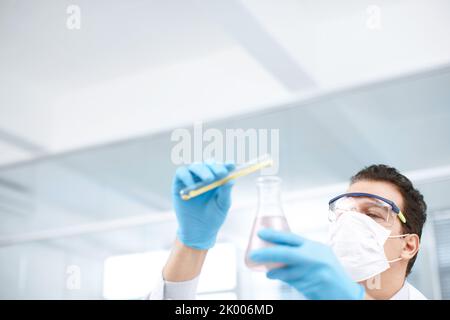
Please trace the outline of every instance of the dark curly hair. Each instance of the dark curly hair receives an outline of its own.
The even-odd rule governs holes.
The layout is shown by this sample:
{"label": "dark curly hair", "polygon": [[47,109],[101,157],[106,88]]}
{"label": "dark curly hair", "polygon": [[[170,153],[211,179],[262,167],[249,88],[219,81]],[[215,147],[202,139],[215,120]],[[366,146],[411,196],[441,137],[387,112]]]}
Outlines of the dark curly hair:
{"label": "dark curly hair", "polygon": [[[404,212],[406,219],[406,224],[402,224],[402,232],[416,234],[421,238],[422,230],[426,221],[427,213],[426,215],[427,207],[423,195],[416,189],[408,178],[403,175],[396,169],[386,165],[381,164],[377,165],[372,165],[363,169],[351,178],[351,184],[363,180],[388,182],[394,185],[402,195],[404,203]],[[406,276],[409,275],[416,259],[417,253],[408,263],[406,271]]]}

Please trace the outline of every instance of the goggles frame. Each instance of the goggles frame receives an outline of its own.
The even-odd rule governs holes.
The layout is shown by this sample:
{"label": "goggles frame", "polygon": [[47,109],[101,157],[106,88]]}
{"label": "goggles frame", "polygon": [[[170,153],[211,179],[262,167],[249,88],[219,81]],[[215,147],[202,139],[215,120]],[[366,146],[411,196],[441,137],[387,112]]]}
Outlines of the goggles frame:
{"label": "goggles frame", "polygon": [[340,199],[344,197],[364,197],[377,199],[382,201],[386,203],[391,206],[392,210],[397,216],[402,223],[406,224],[406,219],[404,215],[397,205],[392,201],[388,199],[384,198],[380,196],[368,193],[345,193],[332,198],[329,202],[329,208],[335,202]]}

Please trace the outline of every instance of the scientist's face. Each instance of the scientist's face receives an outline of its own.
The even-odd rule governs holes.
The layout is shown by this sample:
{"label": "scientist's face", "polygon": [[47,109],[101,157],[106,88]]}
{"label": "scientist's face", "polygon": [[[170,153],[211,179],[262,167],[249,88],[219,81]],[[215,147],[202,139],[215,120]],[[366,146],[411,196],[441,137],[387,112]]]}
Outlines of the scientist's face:
{"label": "scientist's face", "polygon": [[[351,184],[347,192],[351,193],[356,192],[367,193],[377,195],[390,200],[394,202],[403,212],[404,210],[404,203],[403,198],[401,194],[394,185],[387,182],[377,181],[362,180]],[[402,234],[401,222],[397,217],[393,222],[391,230],[392,230],[391,236],[392,235]]]}
{"label": "scientist's face", "polygon": [[[418,236],[414,235],[404,238],[390,239],[386,241],[384,246],[385,254],[388,260],[392,260],[401,258],[403,259],[398,262],[391,264],[391,268],[398,268],[405,269],[409,260],[417,253],[419,246],[419,241]],[[405,206],[404,200],[398,189],[392,184],[388,182],[365,180],[361,180],[350,185],[348,192],[357,192],[374,194],[393,201],[400,209],[403,213]],[[391,229],[391,236],[400,235],[404,234],[405,232],[402,227],[402,223],[399,218],[396,217],[393,222]]]}

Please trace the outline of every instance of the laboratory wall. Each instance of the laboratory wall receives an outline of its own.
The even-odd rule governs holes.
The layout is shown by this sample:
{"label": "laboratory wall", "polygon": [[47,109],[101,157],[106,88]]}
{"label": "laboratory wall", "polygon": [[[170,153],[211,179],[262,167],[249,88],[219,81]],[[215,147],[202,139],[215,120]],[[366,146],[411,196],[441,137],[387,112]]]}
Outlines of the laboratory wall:
{"label": "laboratory wall", "polygon": [[[346,191],[351,176],[370,164],[388,164],[405,174],[423,194],[428,207],[420,251],[409,281],[429,299],[450,299],[450,41],[450,2],[443,0],[352,1],[260,0],[55,1],[1,0],[0,13],[0,299],[145,299],[155,287],[175,241],[177,228],[171,190],[173,175],[179,166],[213,157],[242,164],[252,159],[254,147],[272,154],[276,163],[274,174],[282,178],[281,204],[292,232],[323,243],[328,239],[328,200]],[[244,258],[258,204],[256,181],[260,172],[237,180],[233,188],[231,209],[214,247],[209,252],[200,279],[197,297],[204,299],[304,299],[301,294],[282,282],[267,279],[265,274],[247,268]],[[183,154],[188,159],[177,158],[181,136],[189,147]],[[210,153],[206,152],[213,136],[217,147]],[[239,143],[232,135],[244,136]]]}

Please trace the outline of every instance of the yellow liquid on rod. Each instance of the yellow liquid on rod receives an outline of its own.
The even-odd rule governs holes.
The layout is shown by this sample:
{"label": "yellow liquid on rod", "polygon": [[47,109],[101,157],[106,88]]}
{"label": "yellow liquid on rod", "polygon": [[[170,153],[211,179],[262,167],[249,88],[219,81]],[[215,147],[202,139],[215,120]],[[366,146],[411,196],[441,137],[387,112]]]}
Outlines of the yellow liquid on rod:
{"label": "yellow liquid on rod", "polygon": [[231,180],[248,175],[259,170],[269,167],[273,165],[273,160],[267,155],[249,162],[239,167],[233,171],[226,177],[216,181],[207,184],[201,183],[184,189],[180,191],[180,195],[183,200],[188,200],[192,198],[207,192],[225,184]]}

